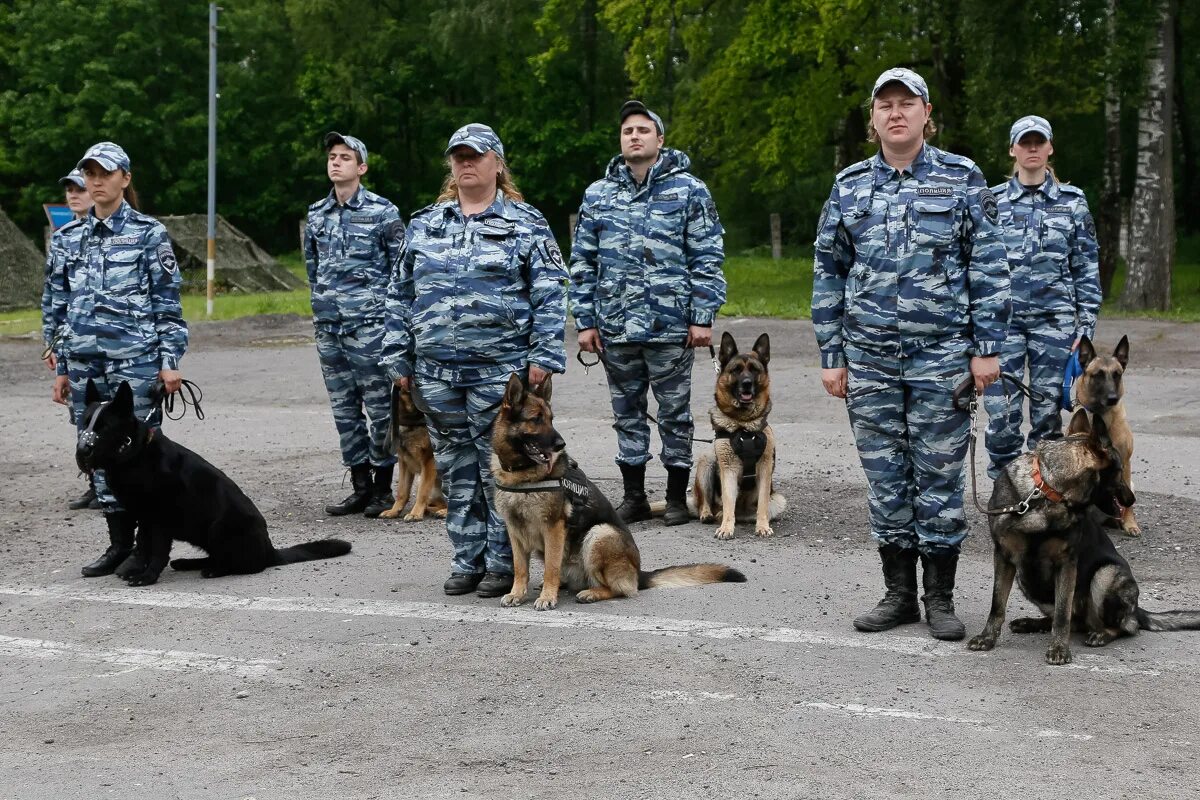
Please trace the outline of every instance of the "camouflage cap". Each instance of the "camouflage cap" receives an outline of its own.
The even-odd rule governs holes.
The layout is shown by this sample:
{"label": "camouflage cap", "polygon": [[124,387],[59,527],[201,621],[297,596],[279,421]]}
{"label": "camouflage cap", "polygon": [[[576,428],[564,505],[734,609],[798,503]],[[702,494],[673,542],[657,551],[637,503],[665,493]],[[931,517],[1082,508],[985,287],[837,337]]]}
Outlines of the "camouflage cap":
{"label": "camouflage cap", "polygon": [[925,80],[918,74],[910,69],[898,67],[886,70],[878,77],[874,85],[871,96],[872,101],[884,87],[891,83],[897,82],[901,84],[914,95],[921,97],[927,104],[929,100],[929,91]]}
{"label": "camouflage cap", "polygon": [[630,116],[637,114],[643,115],[651,119],[655,123],[659,136],[665,136],[665,126],[660,116],[651,110],[640,101],[636,100],[630,100],[622,105],[619,116],[619,121],[622,123]]}
{"label": "camouflage cap", "polygon": [[130,160],[125,151],[118,145],[112,142],[104,141],[91,146],[77,164],[76,169],[82,170],[86,162],[94,161],[107,171],[111,172],[119,170],[130,173]]}
{"label": "camouflage cap", "polygon": [[1035,115],[1028,115],[1017,120],[1010,129],[1010,146],[1015,144],[1025,135],[1029,133],[1039,133],[1048,140],[1053,140],[1051,124],[1045,118]]}
{"label": "camouflage cap", "polygon": [[81,170],[77,167],[64,176],[59,179],[59,183],[64,186],[68,183],[72,183],[82,190],[86,188],[84,175]]}
{"label": "camouflage cap", "polygon": [[500,139],[493,129],[486,125],[478,123],[472,123],[459,128],[450,138],[444,154],[449,155],[454,148],[461,146],[469,147],[482,155],[489,150],[494,150],[500,158],[504,158],[504,149]]}
{"label": "camouflage cap", "polygon": [[356,153],[359,159],[360,163],[366,164],[368,159],[368,152],[364,143],[357,138],[349,135],[345,135],[331,131],[324,136],[324,147],[326,151],[332,148],[334,145],[341,144],[347,147]]}

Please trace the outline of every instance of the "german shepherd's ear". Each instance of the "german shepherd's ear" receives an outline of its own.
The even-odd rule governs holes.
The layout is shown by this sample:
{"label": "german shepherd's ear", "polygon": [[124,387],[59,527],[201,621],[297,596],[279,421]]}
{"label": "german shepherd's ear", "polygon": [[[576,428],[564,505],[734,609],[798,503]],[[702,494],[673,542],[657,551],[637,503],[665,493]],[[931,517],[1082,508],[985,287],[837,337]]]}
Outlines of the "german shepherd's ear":
{"label": "german shepherd's ear", "polygon": [[85,405],[89,405],[98,402],[102,399],[93,379],[89,378],[86,385],[85,394]]}
{"label": "german shepherd's ear", "polygon": [[739,353],[733,336],[726,330],[722,335],[718,358],[719,364],[723,367],[734,357]]}
{"label": "german shepherd's ear", "polygon": [[518,407],[524,403],[525,389],[524,381],[518,373],[513,373],[509,379],[502,400],[502,404],[506,409],[510,409]]}
{"label": "german shepherd's ear", "polygon": [[1084,433],[1090,435],[1092,428],[1086,409],[1081,408],[1076,410],[1072,416],[1068,426],[1067,433],[1069,435]]}
{"label": "german shepherd's ear", "polygon": [[1097,413],[1092,420],[1090,434],[1092,438],[1101,441],[1110,441],[1108,428],[1102,417]]}
{"label": "german shepherd's ear", "polygon": [[540,398],[549,404],[551,400],[552,392],[552,382],[551,375],[547,374],[543,381],[534,387],[531,393],[535,396]]}
{"label": "german shepherd's ear", "polygon": [[133,399],[133,393],[132,389],[127,381],[122,381],[118,388],[113,401],[113,411],[120,416],[130,416],[134,414]]}
{"label": "german shepherd's ear", "polygon": [[1127,335],[1123,335],[1116,347],[1113,353],[1113,357],[1119,362],[1123,370],[1126,368],[1128,362],[1129,344]]}
{"label": "german shepherd's ear", "polygon": [[1093,344],[1087,335],[1082,335],[1078,349],[1080,368],[1086,370],[1088,363],[1095,358],[1096,352]]}
{"label": "german shepherd's ear", "polygon": [[752,349],[765,368],[770,360],[770,341],[768,333],[762,333],[756,340]]}

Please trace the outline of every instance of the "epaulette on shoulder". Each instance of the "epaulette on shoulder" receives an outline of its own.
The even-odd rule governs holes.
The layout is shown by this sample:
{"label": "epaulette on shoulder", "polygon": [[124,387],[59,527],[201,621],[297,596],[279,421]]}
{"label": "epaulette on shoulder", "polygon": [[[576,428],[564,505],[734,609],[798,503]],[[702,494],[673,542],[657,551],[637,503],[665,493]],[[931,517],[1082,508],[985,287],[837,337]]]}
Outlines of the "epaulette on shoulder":
{"label": "epaulette on shoulder", "polygon": [[532,219],[539,220],[545,219],[543,213],[532,205],[524,201],[511,200],[513,206]]}
{"label": "epaulette on shoulder", "polygon": [[1000,197],[1007,195],[1009,185],[1007,181],[1006,182],[998,184],[989,188],[993,195]]}
{"label": "epaulette on shoulder", "polygon": [[1059,189],[1060,193],[1074,195],[1072,196],[1086,197],[1085,192],[1080,188],[1074,185],[1065,183],[1059,183]]}
{"label": "epaulette on shoulder", "polygon": [[409,217],[410,221],[414,221],[420,218],[431,215],[433,211],[443,209],[446,203],[444,202],[436,202],[428,205],[413,212]]}
{"label": "epaulette on shoulder", "polygon": [[328,197],[324,197],[319,200],[309,205],[308,208],[309,211],[313,211],[317,210],[327,201]]}
{"label": "epaulette on shoulder", "polygon": [[848,177],[870,170],[872,165],[872,159],[864,159],[845,168],[838,173],[835,180],[840,181]]}
{"label": "epaulette on shoulder", "polygon": [[961,167],[967,171],[970,171],[976,168],[976,164],[972,159],[936,148],[930,147],[929,150],[933,158],[940,161],[944,165],[956,166]]}
{"label": "epaulette on shoulder", "polygon": [[63,225],[54,232],[56,234],[62,234],[80,227],[84,225],[86,221],[86,217],[79,219],[74,218]]}

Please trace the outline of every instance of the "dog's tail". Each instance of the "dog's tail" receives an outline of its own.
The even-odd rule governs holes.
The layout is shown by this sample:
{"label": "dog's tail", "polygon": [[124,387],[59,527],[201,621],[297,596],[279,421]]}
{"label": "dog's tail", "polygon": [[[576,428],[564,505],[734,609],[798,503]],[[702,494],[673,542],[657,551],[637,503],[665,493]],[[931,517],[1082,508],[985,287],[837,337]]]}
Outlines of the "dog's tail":
{"label": "dog's tail", "polygon": [[278,565],[314,560],[332,558],[344,555],[350,552],[351,544],[346,541],[332,538],[314,541],[275,550],[279,560]]}
{"label": "dog's tail", "polygon": [[1200,611],[1194,610],[1173,610],[1161,612],[1149,612],[1139,607],[1136,612],[1137,620],[1141,630],[1161,631],[1200,630]]}
{"label": "dog's tail", "polygon": [[643,590],[651,588],[684,588],[714,583],[729,582],[743,583],[747,580],[744,574],[733,568],[714,563],[700,563],[687,565],[671,566],[648,572],[639,571],[638,589]]}

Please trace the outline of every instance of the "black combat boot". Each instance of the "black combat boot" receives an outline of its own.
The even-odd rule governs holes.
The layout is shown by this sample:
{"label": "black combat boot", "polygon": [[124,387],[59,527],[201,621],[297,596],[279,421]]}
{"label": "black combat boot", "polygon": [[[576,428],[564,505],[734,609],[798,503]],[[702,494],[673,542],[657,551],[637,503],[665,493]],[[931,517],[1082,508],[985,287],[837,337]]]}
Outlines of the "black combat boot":
{"label": "black combat boot", "polygon": [[354,492],[340,503],[325,506],[325,511],[328,515],[339,516],[362,512],[366,508],[371,497],[372,483],[372,475],[370,463],[364,463],[351,466],[351,479]]}
{"label": "black combat boot", "polygon": [[663,519],[665,526],[673,526],[685,524],[690,521],[690,516],[686,502],[686,492],[691,470],[687,467],[667,467],[668,478],[666,493],[666,507]]}
{"label": "black combat boot", "polygon": [[965,625],[956,617],[953,598],[958,553],[943,553],[933,555],[921,554],[923,571],[922,580],[925,592],[922,598],[926,612],[926,619],[933,637],[937,639],[955,641],[963,639],[965,635]]}
{"label": "black combat boot", "polygon": [[389,510],[396,500],[391,491],[394,469],[394,465],[389,465],[385,467],[373,467],[373,481],[369,501],[363,512],[364,516],[370,518],[377,518],[385,511]]}
{"label": "black combat boot", "polygon": [[112,574],[132,552],[134,544],[136,521],[128,511],[116,511],[105,514],[110,545],[101,556],[94,561],[82,567],[81,572],[84,577],[96,577]]}
{"label": "black combat boot", "polygon": [[446,595],[460,595],[468,593],[475,590],[484,577],[484,573],[452,573],[450,577],[445,581],[443,588]]}
{"label": "black combat boot", "polygon": [[904,548],[889,544],[879,548],[886,591],[884,597],[875,608],[855,618],[853,624],[856,629],[867,632],[877,632],[887,630],[902,624],[920,622],[920,613],[917,601],[916,563],[919,552],[914,548]]}
{"label": "black combat boot", "polygon": [[489,571],[485,573],[476,588],[476,595],[482,598],[493,598],[509,593],[512,589],[514,577],[512,573],[498,573]]}
{"label": "black combat boot", "polygon": [[625,524],[647,520],[651,519],[651,512],[644,486],[646,468],[644,464],[634,466],[625,464],[618,464],[622,474],[624,489],[624,499],[615,511]]}

